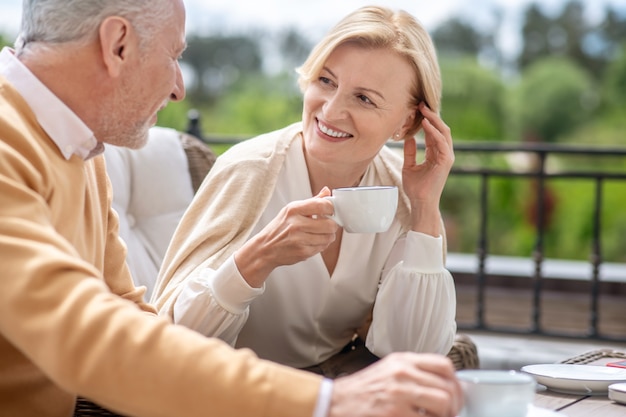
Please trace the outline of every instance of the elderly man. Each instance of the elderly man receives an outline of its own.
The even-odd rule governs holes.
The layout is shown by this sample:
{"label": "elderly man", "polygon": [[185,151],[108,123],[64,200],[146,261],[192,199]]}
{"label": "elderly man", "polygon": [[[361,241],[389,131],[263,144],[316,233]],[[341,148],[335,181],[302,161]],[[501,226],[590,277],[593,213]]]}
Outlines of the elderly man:
{"label": "elderly man", "polygon": [[118,220],[111,208],[110,190],[101,153],[105,143],[137,148],[145,144],[148,128],[156,123],[156,114],[170,100],[182,100],[185,93],[178,60],[185,47],[185,10],[181,0],[24,0],[22,27],[15,51],[6,47],[0,54],[0,305],[0,409],[3,416],[59,417],[72,415],[77,395],[85,396],[106,407],[132,416],[271,416],[275,417],[457,415],[461,394],[450,362],[445,357],[407,354],[394,354],[358,374],[330,381],[315,375],[260,360],[248,350],[235,351],[225,344],[168,322],[142,301],[144,288],[135,288],[125,262],[125,249],[118,236]]}

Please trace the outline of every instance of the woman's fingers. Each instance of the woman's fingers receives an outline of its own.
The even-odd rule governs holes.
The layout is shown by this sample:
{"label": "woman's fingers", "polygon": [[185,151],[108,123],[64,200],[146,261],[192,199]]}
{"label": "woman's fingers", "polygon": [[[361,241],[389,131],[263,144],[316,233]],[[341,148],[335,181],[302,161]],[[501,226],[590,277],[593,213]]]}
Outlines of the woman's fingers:
{"label": "woman's fingers", "polygon": [[403,169],[409,169],[416,165],[417,146],[416,141],[412,138],[405,138],[403,146],[404,154]]}

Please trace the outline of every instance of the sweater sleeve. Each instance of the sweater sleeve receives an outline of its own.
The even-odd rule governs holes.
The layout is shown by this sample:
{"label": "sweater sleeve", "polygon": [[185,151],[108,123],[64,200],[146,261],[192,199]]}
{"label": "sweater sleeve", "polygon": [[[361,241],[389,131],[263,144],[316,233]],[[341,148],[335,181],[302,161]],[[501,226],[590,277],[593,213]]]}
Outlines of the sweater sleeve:
{"label": "sweater sleeve", "polygon": [[232,256],[217,270],[206,268],[195,272],[181,284],[183,288],[174,305],[174,322],[191,328],[207,336],[217,337],[234,346],[238,335],[249,315],[249,305],[257,297],[263,294],[265,287],[259,288],[250,287],[239,272]]}
{"label": "sweater sleeve", "polygon": [[454,284],[451,274],[444,268],[442,237],[435,238],[424,234],[409,231],[406,237],[401,239],[396,243],[387,263],[374,306],[372,323],[367,336],[366,345],[375,355],[384,356],[395,351],[434,352],[446,354],[451,348],[456,330],[455,314],[456,310],[456,297]]}

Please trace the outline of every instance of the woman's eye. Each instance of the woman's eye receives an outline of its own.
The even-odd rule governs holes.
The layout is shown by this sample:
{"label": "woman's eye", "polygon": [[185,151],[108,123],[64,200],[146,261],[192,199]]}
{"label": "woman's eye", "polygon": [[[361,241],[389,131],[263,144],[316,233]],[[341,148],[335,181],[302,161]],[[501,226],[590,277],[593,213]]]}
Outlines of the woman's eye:
{"label": "woman's eye", "polygon": [[366,104],[374,105],[372,104],[374,104],[367,96],[363,95],[359,95],[357,96],[360,101]]}
{"label": "woman's eye", "polygon": [[322,84],[329,84],[331,83],[330,79],[329,79],[325,77],[321,76],[320,75],[319,80]]}

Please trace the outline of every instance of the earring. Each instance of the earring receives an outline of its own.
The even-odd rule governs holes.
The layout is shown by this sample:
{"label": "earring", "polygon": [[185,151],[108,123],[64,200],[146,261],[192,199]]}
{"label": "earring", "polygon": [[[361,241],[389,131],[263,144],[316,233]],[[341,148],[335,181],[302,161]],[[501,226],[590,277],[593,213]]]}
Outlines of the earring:
{"label": "earring", "polygon": [[400,135],[399,133],[395,133],[394,137],[395,137],[396,140],[400,139]]}

